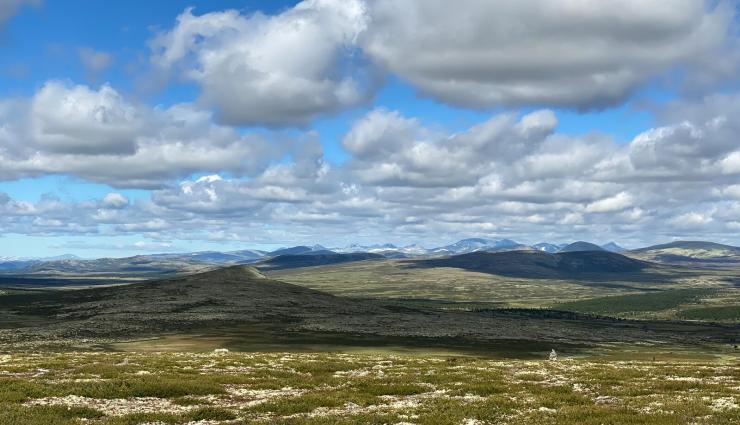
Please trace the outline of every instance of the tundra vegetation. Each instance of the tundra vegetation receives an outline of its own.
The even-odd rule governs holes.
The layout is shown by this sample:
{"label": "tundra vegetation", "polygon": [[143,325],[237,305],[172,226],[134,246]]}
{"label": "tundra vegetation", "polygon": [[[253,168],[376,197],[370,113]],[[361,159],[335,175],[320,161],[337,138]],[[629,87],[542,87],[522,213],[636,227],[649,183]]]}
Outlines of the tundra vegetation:
{"label": "tundra vegetation", "polygon": [[728,424],[740,422],[740,369],[735,358],[665,358],[641,360],[583,358],[550,360],[483,359],[464,356],[422,356],[390,354],[328,353],[149,353],[113,352],[91,353],[72,352],[51,354],[15,353],[0,356],[0,424],[340,424],[627,424]]}

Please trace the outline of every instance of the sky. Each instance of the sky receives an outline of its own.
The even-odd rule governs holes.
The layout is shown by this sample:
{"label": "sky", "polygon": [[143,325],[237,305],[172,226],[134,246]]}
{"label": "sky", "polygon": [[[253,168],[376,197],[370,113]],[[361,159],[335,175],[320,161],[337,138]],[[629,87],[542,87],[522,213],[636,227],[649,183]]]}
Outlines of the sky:
{"label": "sky", "polygon": [[87,258],[148,253],[272,248],[303,244],[334,246],[385,243],[439,246],[467,237],[511,238],[523,243],[589,241],[635,247],[677,240],[705,240],[740,245],[740,41],[738,1],[708,0],[499,0],[441,0],[171,1],[0,0],[0,257],[44,257],[71,253]]}

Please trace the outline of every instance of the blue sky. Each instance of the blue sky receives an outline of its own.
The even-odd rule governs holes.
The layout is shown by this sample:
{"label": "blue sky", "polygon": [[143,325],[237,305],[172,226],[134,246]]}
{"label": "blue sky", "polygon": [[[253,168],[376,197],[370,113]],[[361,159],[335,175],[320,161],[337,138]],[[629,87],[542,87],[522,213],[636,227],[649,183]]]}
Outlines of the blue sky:
{"label": "blue sky", "polygon": [[[11,129],[0,135],[1,192],[7,196],[8,219],[0,222],[0,256],[47,256],[70,252],[87,257],[127,255],[151,251],[255,248],[312,242],[330,245],[379,242],[441,244],[463,236],[511,237],[529,242],[581,239],[617,240],[628,246],[691,236],[738,243],[728,232],[737,227],[734,168],[737,142],[731,140],[732,129],[706,127],[707,117],[731,116],[735,109],[734,74],[737,55],[737,10],[734,2],[689,2],[678,6],[625,4],[624,26],[598,33],[611,17],[586,3],[577,15],[566,9],[554,18],[544,2],[532,0],[529,9],[464,1],[456,11],[439,4],[348,1],[201,1],[133,2],[47,1],[32,3],[8,1],[9,17],[0,26],[0,102],[15,105],[0,114],[0,126]],[[507,34],[488,32],[485,17],[546,28],[514,39]],[[676,175],[660,178],[677,189],[655,198],[656,176],[639,168],[649,143],[653,170],[676,170]],[[185,117],[183,109],[207,118],[187,135],[170,136]],[[544,162],[573,157],[571,174],[546,174]],[[97,169],[95,165],[112,152],[120,155],[123,171]],[[710,140],[679,140],[680,124],[688,122]],[[424,38],[403,31],[419,15],[429,20]],[[414,202],[442,195],[460,202],[446,207]],[[140,163],[134,152],[163,151],[156,164]],[[647,23],[665,33],[645,32],[640,52],[632,41]],[[636,142],[635,137],[656,127],[668,129],[649,140]],[[699,182],[682,168],[708,167]],[[592,25],[594,34],[569,34],[569,28]],[[288,44],[281,44],[292,30],[305,31]],[[609,53],[587,55],[593,45]],[[111,127],[111,119],[123,121],[125,129]],[[686,114],[666,122],[675,109]],[[691,151],[694,159],[679,157],[678,152]],[[61,113],[65,99],[74,109]],[[450,43],[446,34],[463,34]],[[706,153],[694,145],[713,146]],[[543,63],[543,51],[554,55]],[[675,19],[662,21],[669,10]],[[263,50],[275,45],[286,51]],[[127,202],[112,202],[120,194]]]}

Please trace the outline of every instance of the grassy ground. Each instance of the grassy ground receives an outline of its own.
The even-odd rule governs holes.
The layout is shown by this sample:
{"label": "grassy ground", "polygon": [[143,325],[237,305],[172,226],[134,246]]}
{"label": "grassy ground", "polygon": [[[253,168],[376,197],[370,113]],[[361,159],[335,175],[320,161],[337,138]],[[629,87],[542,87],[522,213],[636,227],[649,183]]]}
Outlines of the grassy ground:
{"label": "grassy ground", "polygon": [[[328,333],[305,331],[290,331],[280,327],[265,325],[248,325],[208,330],[204,333],[176,334],[144,339],[123,341],[99,347],[111,351],[156,352],[209,352],[222,347],[241,352],[282,352],[305,353],[339,352],[359,354],[382,354],[424,356],[469,356],[514,359],[533,359],[546,357],[549,350],[554,348],[571,356],[586,356],[597,347],[577,345],[564,341],[552,342],[525,340],[486,341],[455,338],[429,338],[373,335]],[[711,356],[722,354],[727,348],[723,345],[701,348]]]}
{"label": "grassy ground", "polygon": [[630,318],[669,319],[673,320],[682,319],[722,322],[735,322],[740,321],[740,306],[735,305],[740,295],[740,288],[725,288],[723,289],[680,289],[629,295],[602,297],[558,304],[555,308],[563,310]]}
{"label": "grassy ground", "polygon": [[639,294],[596,298],[560,304],[555,307],[562,310],[612,315],[623,315],[631,313],[657,312],[677,308],[682,305],[695,303],[706,297],[713,295],[716,290],[708,289],[678,289],[674,290]]}
{"label": "grassy ground", "polygon": [[481,302],[496,303],[510,307],[551,307],[561,302],[670,289],[710,288],[727,287],[726,280],[733,272],[722,270],[659,270],[647,275],[652,280],[641,280],[625,274],[623,281],[613,275],[606,281],[595,276],[578,280],[542,279],[507,277],[452,268],[413,268],[408,266],[405,260],[387,260],[383,261],[370,261],[328,266],[300,268],[266,273],[271,277],[282,281],[301,285],[342,296],[382,298],[412,298],[461,302]]}
{"label": "grassy ground", "polygon": [[728,306],[707,307],[687,309],[680,312],[680,317],[685,319],[694,320],[704,320],[720,322],[728,321],[729,322],[733,322],[740,321],[740,305],[732,305]]}
{"label": "grassy ground", "polygon": [[740,422],[740,369],[736,358],[708,360],[616,361],[579,359],[494,361],[465,357],[284,353],[254,354],[116,353],[10,354],[0,356],[0,424],[139,424],[144,423],[253,424],[478,424],[727,424]]}
{"label": "grassy ground", "polygon": [[[643,319],[682,319],[691,317],[696,320],[719,320],[729,322],[740,321],[736,308],[740,289],[727,283],[737,275],[737,270],[711,269],[663,268],[639,276],[624,275],[623,281],[611,274],[614,279],[603,280],[596,276],[575,280],[516,278],[468,271],[456,268],[410,268],[405,260],[386,260],[293,269],[267,273],[273,278],[342,296],[394,299],[407,304],[420,304],[446,309],[458,309],[496,307],[553,308]],[[729,306],[735,309],[693,311],[684,317],[681,311]]]}

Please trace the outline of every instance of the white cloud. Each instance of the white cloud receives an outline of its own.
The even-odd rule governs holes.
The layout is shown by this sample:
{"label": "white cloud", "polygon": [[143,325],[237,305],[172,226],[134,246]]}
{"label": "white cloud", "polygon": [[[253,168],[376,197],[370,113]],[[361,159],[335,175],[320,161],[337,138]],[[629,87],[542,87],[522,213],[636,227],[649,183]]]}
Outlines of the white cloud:
{"label": "white cloud", "polygon": [[169,31],[161,34],[151,42],[153,53],[152,62],[162,70],[182,70],[185,76],[201,85],[203,102],[215,107],[222,122],[233,124],[262,125],[302,125],[319,116],[332,113],[364,102],[372,91],[372,81],[368,79],[367,71],[353,56],[356,52],[355,41],[368,24],[365,4],[359,0],[307,0],[277,15],[269,16],[258,13],[245,16],[234,10],[194,16],[189,8],[177,18],[177,24]]}
{"label": "white cloud", "polygon": [[357,158],[376,158],[385,156],[399,150],[405,143],[412,142],[420,126],[416,120],[403,117],[396,111],[390,111],[381,108],[372,111],[356,122],[342,141],[344,147]]}
{"label": "white cloud", "polygon": [[343,145],[354,157],[349,166],[364,183],[388,186],[453,187],[473,183],[487,174],[497,164],[509,164],[538,149],[553,132],[558,121],[550,110],[536,111],[519,118],[512,114],[503,114],[495,116],[462,132],[454,134],[445,134],[422,127],[417,120],[401,116],[398,112],[381,109],[375,109],[355,123],[343,140]]}
{"label": "white cloud", "polygon": [[164,220],[160,218],[155,218],[142,222],[129,222],[123,223],[118,226],[118,229],[124,232],[132,232],[145,233],[150,232],[161,231],[166,229],[170,227],[168,223]]}
{"label": "white cloud", "polygon": [[675,77],[679,68],[690,85],[705,86],[732,79],[740,62],[740,44],[732,38],[735,10],[728,1],[672,0],[648,3],[637,0],[621,1],[525,0],[509,1],[463,0],[455,3],[441,0],[307,0],[277,14],[242,14],[234,9],[195,16],[190,8],[178,16],[176,24],[150,41],[152,63],[157,71],[195,81],[201,88],[201,101],[216,108],[221,121],[228,124],[280,126],[305,125],[314,119],[361,104],[372,96],[382,68],[417,87],[422,94],[455,105],[479,108],[506,105],[548,106],[596,109],[624,102],[633,91],[657,77]]}
{"label": "white cloud", "polygon": [[[233,158],[239,163],[251,155],[240,149],[251,141],[210,123],[208,113],[182,106],[154,113],[155,130],[136,138],[137,149],[135,155],[48,154],[35,158],[49,158],[44,164],[32,161],[41,175],[52,170],[121,182],[152,177],[160,186],[147,201],[132,202],[114,192],[97,201],[69,203],[50,196],[34,204],[0,195],[0,226],[4,231],[31,234],[141,235],[151,240],[207,239],[226,234],[229,240],[296,243],[344,241],[347,235],[376,242],[391,236],[397,240],[435,242],[470,235],[507,236],[530,241],[601,237],[607,239],[653,242],[672,237],[697,237],[727,241],[740,211],[735,180],[717,165],[730,154],[735,126],[688,114],[677,124],[665,124],[623,146],[603,134],[574,137],[557,133],[554,113],[545,110],[524,115],[498,114],[459,133],[427,128],[414,118],[384,109],[371,111],[352,125],[343,142],[351,157],[343,165],[328,164],[315,134],[307,134],[293,145],[291,159],[255,167],[244,177],[225,171]],[[647,161],[635,167],[629,155],[644,147],[647,139],[654,154]],[[185,169],[199,175],[172,184],[176,174]],[[18,160],[6,163],[17,167]]]}
{"label": "white cloud", "polygon": [[693,228],[700,229],[705,227],[705,226],[713,221],[713,219],[710,213],[693,212],[689,212],[684,214],[677,216],[670,220],[671,224],[679,228],[687,228],[691,229]]}
{"label": "white cloud", "polygon": [[590,109],[620,103],[633,91],[648,80],[676,66],[694,64],[701,58],[716,59],[726,44],[735,9],[725,4],[711,8],[711,3],[703,0],[673,0],[654,2],[635,0],[515,0],[509,1],[465,0],[452,2],[443,0],[379,0],[368,3],[372,22],[361,38],[363,49],[371,58],[416,86],[423,94],[448,103],[469,107],[487,107],[495,105],[551,105]]}
{"label": "white cloud", "polygon": [[620,211],[628,208],[633,205],[633,198],[628,192],[621,192],[616,195],[593,202],[587,205],[586,210],[588,212],[602,213]]}
{"label": "white cloud", "polygon": [[133,244],[135,249],[139,250],[156,251],[169,250],[173,248],[173,244],[166,242],[142,241],[138,241]]}
{"label": "white cloud", "polygon": [[[264,240],[287,238],[291,241],[328,241],[350,234],[382,239],[389,234],[397,238],[448,239],[469,235],[500,235],[535,241],[549,235],[556,240],[592,237],[597,234],[605,239],[657,241],[676,236],[692,237],[698,231],[703,238],[723,240],[740,208],[732,206],[735,181],[726,180],[719,167],[710,168],[698,175],[677,171],[658,180],[640,168],[630,167],[629,153],[643,143],[639,138],[624,146],[605,136],[568,137],[555,132],[556,118],[547,110],[518,117],[510,114],[497,115],[462,132],[450,133],[426,128],[417,120],[382,108],[370,112],[352,125],[343,142],[353,157],[341,166],[331,166],[323,160],[320,145],[314,140],[306,141],[291,162],[275,164],[248,180],[208,175],[153,192],[150,214],[179,224],[174,228],[148,229],[129,224],[119,228],[172,238],[184,228],[205,229],[210,233]],[[657,130],[657,160],[668,173],[671,162],[683,167],[715,161],[720,150],[705,144],[723,145],[718,138],[728,129],[720,125],[715,133],[687,118],[692,127],[702,130],[693,137],[676,139],[693,146],[693,156],[675,155],[672,149],[662,158],[663,142],[676,133]],[[717,188],[708,197],[707,187]]]}
{"label": "white cloud", "polygon": [[121,209],[125,207],[129,204],[128,198],[121,194],[116,192],[112,192],[107,194],[106,194],[102,201],[102,207],[109,209]]}
{"label": "white cloud", "polygon": [[240,134],[235,129],[214,124],[211,113],[186,104],[179,104],[166,108],[153,108],[129,101],[109,85],[105,85],[96,90],[84,85],[72,85],[53,81],[45,84],[30,100],[18,99],[0,102],[0,180],[51,174],[69,174],[118,187],[159,187],[171,180],[202,172],[228,172],[238,176],[252,175],[264,169],[270,162],[283,156],[294,142],[287,137],[268,140],[262,136]]}
{"label": "white cloud", "polygon": [[720,191],[721,195],[721,196],[725,196],[732,199],[739,199],[740,201],[740,184],[735,184],[726,187]]}
{"label": "white cloud", "polygon": [[79,154],[108,154],[133,153],[136,147],[134,138],[140,134],[145,124],[145,115],[142,111],[143,107],[138,107],[128,102],[110,86],[105,85],[96,91],[84,85],[71,86],[54,80],[45,84],[32,98],[29,111],[32,136],[39,147],[56,153]]}
{"label": "white cloud", "polygon": [[729,154],[720,161],[721,167],[724,174],[740,174],[740,151],[736,151]]}

